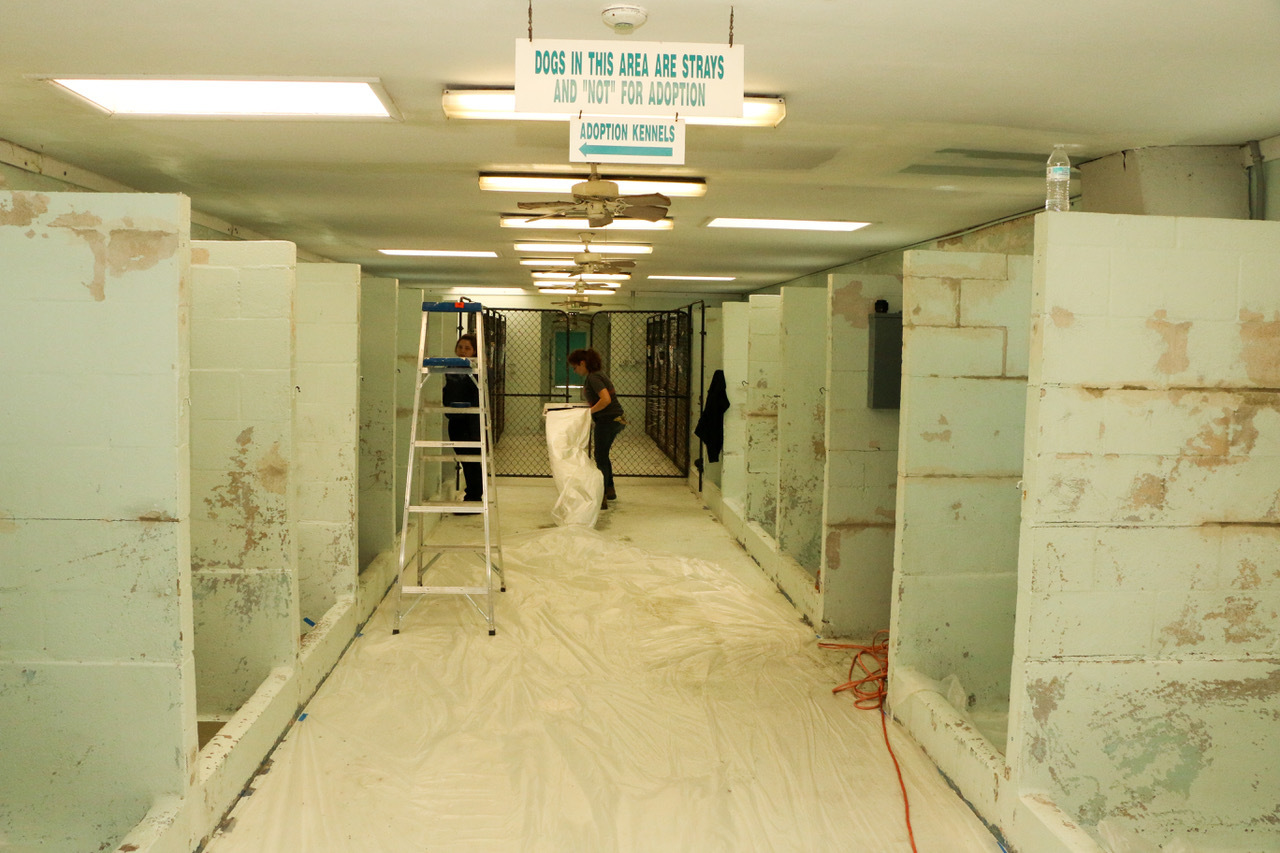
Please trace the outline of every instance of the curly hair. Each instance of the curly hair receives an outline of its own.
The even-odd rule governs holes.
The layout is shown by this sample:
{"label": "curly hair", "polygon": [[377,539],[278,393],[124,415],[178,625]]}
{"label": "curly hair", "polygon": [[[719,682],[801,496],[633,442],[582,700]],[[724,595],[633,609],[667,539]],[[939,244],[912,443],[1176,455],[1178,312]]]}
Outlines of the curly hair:
{"label": "curly hair", "polygon": [[585,364],[586,368],[589,373],[599,372],[602,368],[602,361],[599,353],[592,349],[577,349],[568,354],[567,361],[572,365]]}

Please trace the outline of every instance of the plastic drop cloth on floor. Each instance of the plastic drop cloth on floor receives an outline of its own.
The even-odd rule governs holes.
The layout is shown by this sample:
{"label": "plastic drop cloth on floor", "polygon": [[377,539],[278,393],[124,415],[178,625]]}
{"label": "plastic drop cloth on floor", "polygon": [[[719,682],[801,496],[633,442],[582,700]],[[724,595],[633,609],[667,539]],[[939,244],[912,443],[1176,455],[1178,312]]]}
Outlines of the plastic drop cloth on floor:
{"label": "plastic drop cloth on floor", "polygon": [[[900,792],[875,712],[856,710],[847,694],[832,695],[849,659],[817,648],[815,636],[779,596],[767,597],[715,563],[642,550],[583,527],[561,527],[504,537],[508,591],[498,599],[497,636],[489,637],[478,614],[463,599],[438,597],[416,608],[393,637],[387,599],[358,637],[231,814],[234,819],[212,839],[205,853],[296,851],[319,853],[437,851],[546,851],[550,853],[629,851],[909,851]],[[1000,847],[917,747],[891,723],[890,732],[910,795],[915,835],[920,853],[995,853]]]}
{"label": "plastic drop cloth on floor", "polygon": [[592,424],[590,411],[585,407],[546,410],[546,441],[552,475],[560,496],[551,510],[553,519],[559,526],[576,525],[595,527],[604,497],[603,476],[587,453]]}

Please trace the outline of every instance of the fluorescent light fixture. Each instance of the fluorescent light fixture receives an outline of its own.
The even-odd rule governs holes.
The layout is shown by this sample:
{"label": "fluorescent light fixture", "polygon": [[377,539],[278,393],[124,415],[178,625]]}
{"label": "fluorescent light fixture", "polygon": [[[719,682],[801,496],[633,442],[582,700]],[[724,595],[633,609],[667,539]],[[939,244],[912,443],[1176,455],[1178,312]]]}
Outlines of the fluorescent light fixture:
{"label": "fluorescent light fixture", "polygon": [[[514,244],[514,250],[524,252],[540,252],[557,253],[572,252],[577,253],[587,251],[587,246],[580,242],[523,242]],[[591,242],[591,250],[603,255],[626,254],[650,254],[654,251],[651,245],[638,243],[603,243]]]}
{"label": "fluorescent light fixture", "polygon": [[540,294],[568,294],[575,295],[579,294],[590,295],[607,295],[612,294],[616,291],[600,289],[584,289],[580,291],[572,288],[547,288],[539,291]]}
{"label": "fluorescent light fixture", "polygon": [[379,249],[380,253],[391,256],[428,257],[475,258],[498,258],[497,252],[491,251],[432,250],[413,250]]}
{"label": "fluorescent light fixture", "polygon": [[133,116],[314,118],[392,118],[387,103],[374,87],[378,80],[310,80],[174,79],[46,78],[113,115]]}
{"label": "fluorescent light fixture", "polygon": [[572,259],[568,258],[548,258],[544,259],[534,258],[524,258],[519,261],[519,265],[541,267],[568,267],[575,266],[576,262]]}
{"label": "fluorescent light fixture", "polygon": [[[540,175],[497,173],[480,173],[478,180],[480,190],[487,191],[519,192],[526,193],[570,193],[574,184],[586,181],[586,175]],[[627,178],[610,176],[607,179],[617,184],[621,195],[634,195],[659,193],[672,197],[703,197],[707,189],[705,181],[701,179]]]}
{"label": "fluorescent light fixture", "polygon": [[449,295],[476,297],[503,296],[511,296],[522,295],[528,292],[525,288],[505,287],[456,287],[445,291]]}
{"label": "fluorescent light fixture", "polygon": [[549,287],[579,287],[582,283],[589,287],[606,287],[610,289],[616,289],[622,287],[622,282],[595,282],[589,279],[574,279],[570,280],[559,280],[559,282],[549,282],[549,280],[543,280],[534,283],[539,293],[544,291]]}
{"label": "fluorescent light fixture", "polygon": [[564,271],[533,271],[532,276],[536,279],[574,279],[586,281],[623,281],[630,280],[630,274],[626,273],[611,274],[599,273],[588,273],[576,274]]}
{"label": "fluorescent light fixture", "polygon": [[731,281],[736,280],[736,276],[710,276],[688,275],[650,275],[646,277],[651,280],[701,281]]}
{"label": "fluorescent light fixture", "polygon": [[[472,90],[444,90],[442,97],[442,106],[446,117],[465,119],[555,121],[568,121],[578,113],[547,113],[515,112],[515,89],[476,89]],[[754,126],[775,127],[786,117],[785,99],[768,96],[745,96],[743,102],[743,115],[739,117],[719,117],[681,116],[687,125]]]}
{"label": "fluorescent light fixture", "polygon": [[653,222],[641,219],[616,218],[606,226],[590,226],[586,218],[553,217],[545,218],[534,218],[519,216],[501,216],[500,227],[567,230],[673,230],[673,220],[666,218]]}
{"label": "fluorescent light fixture", "polygon": [[867,226],[869,222],[771,219],[749,219],[720,217],[707,222],[707,227],[801,230],[851,232]]}

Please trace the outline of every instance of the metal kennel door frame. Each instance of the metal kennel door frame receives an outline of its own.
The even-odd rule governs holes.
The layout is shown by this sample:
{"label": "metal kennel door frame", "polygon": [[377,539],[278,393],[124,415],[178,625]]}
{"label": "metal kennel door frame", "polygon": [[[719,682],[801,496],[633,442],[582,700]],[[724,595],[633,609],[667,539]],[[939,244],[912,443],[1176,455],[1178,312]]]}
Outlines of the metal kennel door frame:
{"label": "metal kennel door frame", "polygon": [[687,477],[689,472],[692,388],[693,304],[684,308],[666,311],[606,310],[591,315],[591,347],[601,354],[603,369],[613,383],[630,425],[615,442],[611,455],[615,476],[646,477]]}
{"label": "metal kennel door frame", "polygon": [[485,310],[486,340],[493,351],[489,359],[491,407],[494,420],[495,444],[493,453],[495,475],[505,477],[551,477],[551,472],[546,445],[543,403],[577,399],[579,392],[565,381],[567,366],[565,360],[575,332],[587,342],[588,322],[586,317],[552,309],[512,308],[489,308]]}

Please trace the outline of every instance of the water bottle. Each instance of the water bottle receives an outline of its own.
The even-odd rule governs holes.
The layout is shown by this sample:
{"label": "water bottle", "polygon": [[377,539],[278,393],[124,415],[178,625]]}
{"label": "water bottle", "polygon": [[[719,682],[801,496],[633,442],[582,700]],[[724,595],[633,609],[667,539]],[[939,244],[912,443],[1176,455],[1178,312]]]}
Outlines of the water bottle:
{"label": "water bottle", "polygon": [[1056,145],[1047,161],[1046,174],[1046,181],[1047,185],[1045,211],[1068,211],[1070,207],[1069,195],[1070,187],[1070,161],[1063,145]]}

